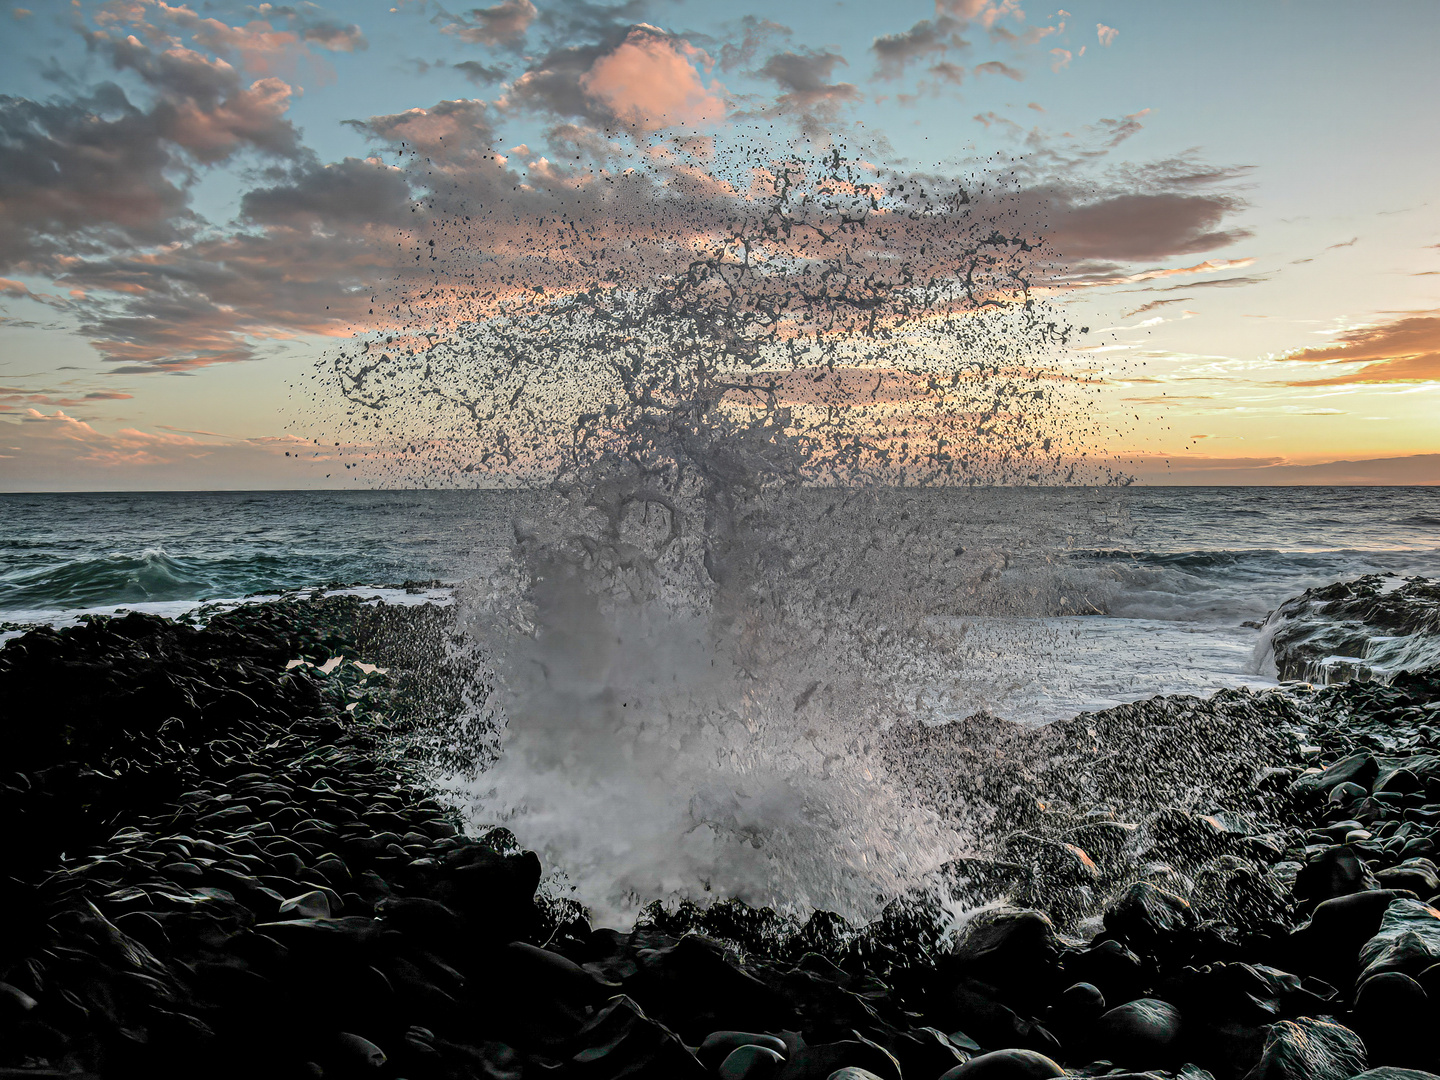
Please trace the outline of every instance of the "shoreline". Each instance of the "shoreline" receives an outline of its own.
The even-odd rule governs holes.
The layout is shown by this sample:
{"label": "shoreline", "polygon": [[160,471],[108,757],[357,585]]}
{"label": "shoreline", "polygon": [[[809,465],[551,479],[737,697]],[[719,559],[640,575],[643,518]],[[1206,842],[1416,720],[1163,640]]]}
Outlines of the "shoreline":
{"label": "shoreline", "polygon": [[[443,766],[446,680],[420,677],[445,626],[444,614],[337,598],[252,605],[218,614],[201,629],[140,614],[25,635],[0,649],[0,684],[13,719],[7,737],[19,769],[2,790],[18,838],[4,883],[11,931],[0,968],[0,1068],[120,1075],[471,1076],[738,1076],[824,1079],[848,1066],[891,1080],[935,1080],[982,1052],[1009,1053],[960,1075],[1052,1076],[1026,1052],[1093,1076],[1095,1061],[1195,1078],[1241,1076],[1265,1060],[1264,1076],[1355,1076],[1368,1064],[1440,1065],[1403,1030],[1440,988],[1394,927],[1420,933],[1440,962],[1440,912],[1422,904],[1440,891],[1433,862],[1440,787],[1440,671],[1380,683],[1154,698],[1032,730],[984,716],[934,729],[892,728],[895,750],[921,745],[933,767],[925,788],[987,811],[987,856],[948,864],[943,881],[979,911],[953,940],[944,914],[924,892],[896,899],[863,928],[821,911],[804,923],[735,902],[651,907],[630,933],[591,927],[575,903],[536,895],[543,868],[502,829],[467,838],[455,813],[430,797],[426,772]],[[1330,1072],[1285,1072],[1286,1055],[1307,1039],[1334,1058]],[[347,660],[328,674],[285,666],[298,657],[319,665],[339,654]],[[1360,960],[1382,988],[1354,994]]]}

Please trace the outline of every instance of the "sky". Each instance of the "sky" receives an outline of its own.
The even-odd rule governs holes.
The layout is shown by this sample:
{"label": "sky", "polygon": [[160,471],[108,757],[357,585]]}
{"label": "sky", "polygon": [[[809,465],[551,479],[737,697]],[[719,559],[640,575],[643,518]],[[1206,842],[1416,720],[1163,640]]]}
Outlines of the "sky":
{"label": "sky", "polygon": [[[1124,0],[1045,7],[1026,0],[896,0],[890,3],[505,0],[473,8],[410,0],[245,5],[219,2],[28,0],[0,14],[0,491],[349,487],[408,482],[343,425],[345,403],[327,399],[315,366],[388,329],[386,301],[420,280],[412,254],[470,211],[536,221],[568,198],[576,213],[659,224],[657,191],[697,181],[700,149],[757,140],[822,153],[841,146],[871,177],[997,177],[1049,248],[1034,289],[1076,329],[1064,362],[1086,375],[1088,426],[1123,471],[1147,483],[1440,483],[1440,65],[1440,6],[1431,1],[1182,3]],[[388,437],[413,444],[415,428]]]}

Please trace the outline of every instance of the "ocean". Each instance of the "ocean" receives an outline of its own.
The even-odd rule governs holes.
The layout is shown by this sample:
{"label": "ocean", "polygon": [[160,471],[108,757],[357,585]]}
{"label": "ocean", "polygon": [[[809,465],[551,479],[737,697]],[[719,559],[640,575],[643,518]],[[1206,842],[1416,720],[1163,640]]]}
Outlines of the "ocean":
{"label": "ocean", "polygon": [[[931,559],[939,537],[976,561],[928,602],[934,622],[955,639],[951,655],[967,677],[934,712],[940,718],[986,709],[1019,721],[1041,722],[1156,694],[1274,684],[1257,627],[1279,603],[1309,587],[1365,573],[1440,576],[1440,488],[1242,488],[1134,487],[1122,489],[929,489],[890,491],[862,508],[835,491],[815,490],[807,498],[833,512],[816,515],[800,544],[822,552],[871,544],[864,515],[881,512],[887,561]],[[68,623],[81,614],[133,609],[175,616],[204,603],[323,586],[392,586],[419,580],[455,586],[485,576],[510,557],[515,519],[535,509],[539,495],[506,491],[0,494],[0,624]]]}

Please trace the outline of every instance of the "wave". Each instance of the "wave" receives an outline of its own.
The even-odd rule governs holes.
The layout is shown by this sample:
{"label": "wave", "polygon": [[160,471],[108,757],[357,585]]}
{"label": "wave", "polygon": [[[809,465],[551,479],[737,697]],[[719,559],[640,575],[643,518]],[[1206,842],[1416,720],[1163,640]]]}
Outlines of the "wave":
{"label": "wave", "polygon": [[230,597],[366,579],[362,566],[343,558],[295,559],[276,554],[250,553],[224,559],[173,555],[161,546],[134,552],[112,552],[99,556],[62,560],[47,557],[21,561],[0,579],[0,611],[44,611]]}

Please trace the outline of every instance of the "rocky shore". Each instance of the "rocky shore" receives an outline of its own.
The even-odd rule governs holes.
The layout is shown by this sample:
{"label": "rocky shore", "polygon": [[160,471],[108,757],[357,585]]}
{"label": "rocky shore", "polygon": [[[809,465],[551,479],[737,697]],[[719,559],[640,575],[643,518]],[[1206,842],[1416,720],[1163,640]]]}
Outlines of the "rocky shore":
{"label": "rocky shore", "polygon": [[[1440,894],[1440,668],[1401,673],[1392,680],[1148,700],[1031,731],[985,716],[942,728],[896,727],[887,736],[939,813],[965,813],[985,854],[949,864],[933,888],[895,898],[864,927],[823,911],[802,923],[736,902],[649,908],[632,932],[591,926],[578,906],[537,892],[543,867],[502,829],[474,837],[428,787],[429,771],[485,751],[487,732],[453,729],[465,674],[445,671],[447,613],[331,598],[249,605],[194,626],[136,614],[26,633],[0,648],[0,697],[6,750],[0,812],[7,827],[0,883],[0,1076],[485,1078],[493,1080],[721,1077],[727,1080],[965,1080],[1141,1075],[1192,1080],[1414,1080],[1440,1068]],[[1428,583],[1334,596],[1394,625],[1423,627],[1435,586]],[[956,928],[943,900],[972,914]]]}

